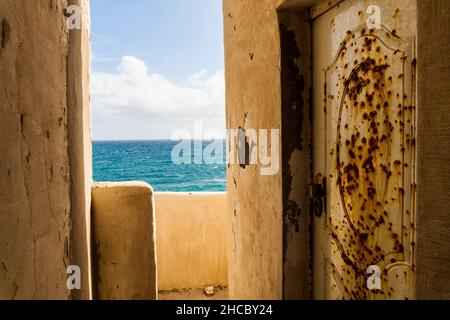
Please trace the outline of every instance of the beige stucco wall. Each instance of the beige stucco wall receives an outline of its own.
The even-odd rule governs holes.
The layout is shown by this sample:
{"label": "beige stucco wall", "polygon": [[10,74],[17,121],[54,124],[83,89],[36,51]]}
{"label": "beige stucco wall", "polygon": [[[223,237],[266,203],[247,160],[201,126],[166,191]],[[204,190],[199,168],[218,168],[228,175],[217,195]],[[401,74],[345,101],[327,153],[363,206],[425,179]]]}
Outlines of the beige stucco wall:
{"label": "beige stucco wall", "polygon": [[70,294],[66,286],[66,268],[69,264],[70,228],[69,168],[66,87],[66,75],[68,48],[68,33],[65,26],[66,18],[63,11],[67,4],[66,0],[40,1],[16,0],[1,0],[0,5],[0,190],[0,299],[67,299]]}
{"label": "beige stucco wall", "polygon": [[153,300],[157,298],[156,256],[155,239],[155,223],[153,190],[148,184],[141,182],[126,182],[122,183],[97,183],[93,185],[92,194],[92,200],[93,282],[93,299],[108,300],[138,299]]}
{"label": "beige stucco wall", "polygon": [[[308,143],[305,138],[307,127],[301,125],[301,121],[308,122],[307,103],[309,95],[308,68],[307,64],[302,70],[305,81],[303,96],[304,105],[298,105],[298,112],[288,112],[292,105],[286,105],[282,110],[282,101],[286,100],[282,93],[279,9],[284,8],[302,7],[318,1],[304,0],[223,0],[225,49],[227,129],[279,129],[281,133],[279,158],[282,163],[280,171],[275,175],[263,177],[260,173],[260,165],[248,166],[244,169],[237,165],[228,166],[228,204],[230,208],[231,228],[229,243],[229,286],[230,298],[243,299],[307,298],[308,282],[308,211],[305,205],[305,185],[304,180],[308,177],[306,160]],[[308,52],[302,52],[303,56],[308,58]]]}
{"label": "beige stucco wall", "polygon": [[[260,129],[280,129],[281,125],[279,61],[279,50],[278,21],[272,0],[252,0],[243,2],[239,0],[223,0],[226,80],[226,97],[227,129]],[[227,187],[229,212],[231,227],[229,242],[229,291],[230,299],[280,299],[282,295],[282,201],[281,172],[271,176],[261,176],[259,165],[247,166],[244,170],[238,165],[231,165],[227,171]]]}
{"label": "beige stucco wall", "polygon": [[207,286],[227,286],[228,268],[227,258],[228,224],[228,218],[225,193],[155,193],[155,200],[157,236],[158,284],[158,289],[166,291],[185,289],[192,289],[203,288]]}
{"label": "beige stucco wall", "polygon": [[74,29],[69,32],[69,54],[67,72],[67,92],[68,110],[67,114],[70,174],[71,214],[71,264],[78,265],[81,269],[81,290],[72,290],[72,299],[90,299],[92,295],[91,289],[90,234],[91,191],[92,177],[92,154],[90,100],[90,23],[89,0],[70,0],[68,5],[78,5],[82,8],[81,30]]}

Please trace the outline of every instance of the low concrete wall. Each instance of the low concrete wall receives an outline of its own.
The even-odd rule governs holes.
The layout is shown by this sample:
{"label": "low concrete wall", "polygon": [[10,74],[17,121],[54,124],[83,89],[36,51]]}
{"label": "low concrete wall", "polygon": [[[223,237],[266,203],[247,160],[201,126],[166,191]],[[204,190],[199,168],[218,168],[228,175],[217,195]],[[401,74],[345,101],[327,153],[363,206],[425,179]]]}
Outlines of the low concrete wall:
{"label": "low concrete wall", "polygon": [[94,185],[92,191],[92,227],[93,233],[92,237],[93,243],[93,291],[94,299],[106,300],[121,299],[140,299],[153,300],[157,298],[154,212],[153,191],[148,184],[140,182],[128,182],[126,183],[99,183]]}
{"label": "low concrete wall", "polygon": [[209,286],[228,286],[228,263],[227,259],[228,241],[228,223],[229,219],[226,204],[226,193],[155,193],[157,235],[158,287],[159,291],[174,291],[182,289],[194,289]]}

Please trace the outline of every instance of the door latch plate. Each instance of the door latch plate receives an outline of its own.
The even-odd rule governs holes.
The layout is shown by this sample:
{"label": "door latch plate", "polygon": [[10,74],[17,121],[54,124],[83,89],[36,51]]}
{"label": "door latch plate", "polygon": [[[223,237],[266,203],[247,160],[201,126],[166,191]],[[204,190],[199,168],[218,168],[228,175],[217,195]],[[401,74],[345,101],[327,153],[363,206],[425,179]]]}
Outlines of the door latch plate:
{"label": "door latch plate", "polygon": [[325,207],[325,198],[326,194],[324,184],[309,184],[308,186],[310,202],[310,209],[313,215],[317,217],[321,217],[324,211]]}

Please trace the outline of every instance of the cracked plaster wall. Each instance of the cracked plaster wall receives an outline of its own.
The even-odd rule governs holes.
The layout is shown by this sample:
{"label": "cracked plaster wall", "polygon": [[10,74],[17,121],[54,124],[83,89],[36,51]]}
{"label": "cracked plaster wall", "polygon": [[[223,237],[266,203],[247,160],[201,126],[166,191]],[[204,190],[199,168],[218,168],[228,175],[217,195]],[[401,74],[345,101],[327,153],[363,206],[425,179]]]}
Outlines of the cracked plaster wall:
{"label": "cracked plaster wall", "polygon": [[69,166],[66,88],[66,74],[68,47],[68,34],[65,27],[66,20],[63,11],[67,4],[66,0],[0,0],[0,7],[0,189],[0,299],[66,299],[71,295],[66,286],[66,269],[70,259],[70,208],[69,189],[70,179]]}

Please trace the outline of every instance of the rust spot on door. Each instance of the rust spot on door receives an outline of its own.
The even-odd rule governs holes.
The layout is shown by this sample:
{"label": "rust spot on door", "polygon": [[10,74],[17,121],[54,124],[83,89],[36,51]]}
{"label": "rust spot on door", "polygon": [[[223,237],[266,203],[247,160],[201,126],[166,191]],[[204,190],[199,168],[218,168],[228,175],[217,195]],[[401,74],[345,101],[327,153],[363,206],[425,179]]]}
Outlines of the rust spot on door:
{"label": "rust spot on door", "polygon": [[[390,66],[377,64],[374,59],[368,58],[355,67],[347,80],[345,80],[344,94],[342,98],[339,114],[338,127],[337,158],[338,184],[345,213],[354,232],[360,235],[372,232],[376,226],[381,216],[384,201],[386,197],[386,193],[389,180],[390,136],[389,118],[386,108],[376,108],[381,105],[387,105],[389,96],[384,90],[387,86],[383,72]],[[371,43],[366,41],[367,46]]]}

